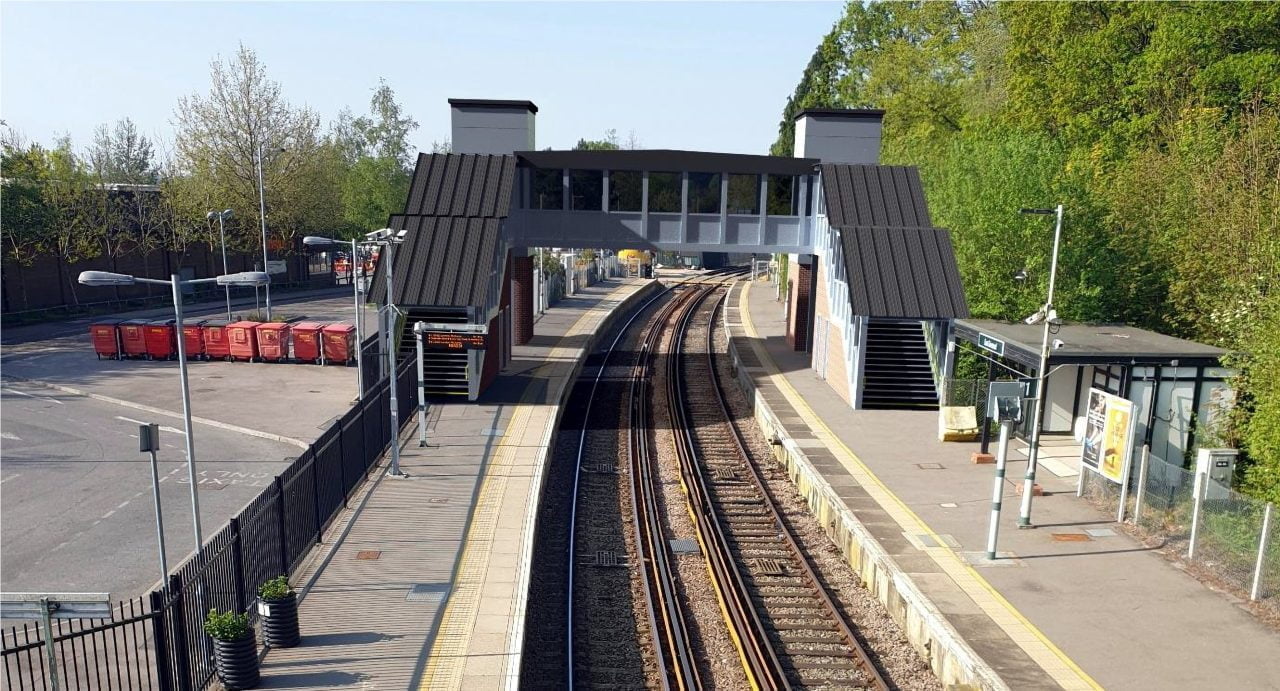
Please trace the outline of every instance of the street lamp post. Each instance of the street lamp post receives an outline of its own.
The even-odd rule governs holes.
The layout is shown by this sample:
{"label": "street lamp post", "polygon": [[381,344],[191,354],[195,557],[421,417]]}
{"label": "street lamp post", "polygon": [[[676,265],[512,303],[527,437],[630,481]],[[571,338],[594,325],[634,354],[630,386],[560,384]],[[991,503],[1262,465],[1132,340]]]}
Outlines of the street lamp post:
{"label": "street lamp post", "polygon": [[1042,308],[1034,315],[1026,320],[1029,324],[1043,323],[1042,341],[1032,422],[1032,431],[1018,525],[1020,529],[1031,528],[1031,509],[1040,445],[1045,388],[1050,350],[1050,328],[1059,323],[1054,305],[1054,293],[1064,209],[1060,203],[1055,209],[1021,209],[1019,213],[1037,215],[1055,215],[1055,230],[1047,299]]}
{"label": "street lamp post", "polygon": [[[363,400],[363,395],[365,390],[362,353],[363,349],[363,342],[361,286],[356,274],[356,263],[358,259],[358,250],[359,242],[355,239],[350,240],[352,255],[350,260],[353,290],[355,324],[357,341],[356,355],[357,369],[358,400]],[[303,240],[304,245],[311,246],[326,246],[344,244],[344,241],[318,236],[306,236]]]}
{"label": "street lamp post", "polygon": [[[262,250],[263,256],[263,272],[270,273],[268,266],[267,228],[265,217],[265,191],[263,179],[262,142],[258,142],[256,150],[257,156],[257,166],[258,188],[260,200],[260,210]],[[265,286],[266,319],[271,321],[271,306],[270,287],[268,282]]]}
{"label": "street lamp post", "polygon": [[171,274],[170,280],[151,279],[116,273],[95,271],[86,271],[79,274],[78,283],[90,286],[118,286],[139,283],[166,285],[171,286],[174,303],[176,340],[177,344],[184,427],[194,534],[198,558],[203,558],[203,544],[195,468],[195,454],[185,344],[183,332],[182,286],[215,283],[226,286],[233,285],[266,285],[269,281],[269,275],[264,272],[245,272],[202,279],[182,280],[179,274]]}
{"label": "street lamp post", "polygon": [[[232,217],[233,213],[232,209],[226,209],[220,212],[209,211],[206,216],[207,219],[217,218],[219,224],[223,271],[224,276],[229,273],[225,239],[224,220]],[[227,313],[227,319],[230,321],[232,317],[230,294],[230,286],[226,284],[225,289]]]}

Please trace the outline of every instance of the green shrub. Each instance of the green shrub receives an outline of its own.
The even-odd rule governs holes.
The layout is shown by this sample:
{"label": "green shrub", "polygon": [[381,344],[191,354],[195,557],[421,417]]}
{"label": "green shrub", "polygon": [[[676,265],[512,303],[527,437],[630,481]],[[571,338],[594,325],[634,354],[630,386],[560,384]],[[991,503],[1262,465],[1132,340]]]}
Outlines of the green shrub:
{"label": "green shrub", "polygon": [[285,599],[293,590],[289,584],[286,575],[280,575],[266,581],[259,586],[258,590],[258,594],[261,599],[265,601],[275,601]]}
{"label": "green shrub", "polygon": [[251,631],[247,615],[233,611],[219,612],[215,607],[209,611],[203,626],[206,633],[215,640],[228,641],[238,640],[248,635]]}

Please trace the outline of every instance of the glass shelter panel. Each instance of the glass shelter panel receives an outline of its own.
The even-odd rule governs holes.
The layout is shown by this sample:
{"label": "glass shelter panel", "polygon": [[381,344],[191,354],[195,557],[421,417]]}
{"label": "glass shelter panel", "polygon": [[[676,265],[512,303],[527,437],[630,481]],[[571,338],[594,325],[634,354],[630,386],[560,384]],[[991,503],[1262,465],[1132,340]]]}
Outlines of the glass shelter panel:
{"label": "glass shelter panel", "polygon": [[609,211],[628,212],[638,212],[642,211],[643,184],[642,173],[634,171],[610,171]]}
{"label": "glass shelter panel", "polygon": [[688,173],[689,183],[688,197],[689,207],[688,212],[694,214],[719,214],[720,210],[721,186],[721,177],[719,173]]}
{"label": "glass shelter panel", "polygon": [[682,198],[682,177],[680,173],[670,172],[649,172],[648,209],[649,213],[680,213]]}
{"label": "glass shelter panel", "polygon": [[533,169],[531,208],[546,210],[558,210],[563,209],[563,171],[559,169]]}
{"label": "glass shelter panel", "polygon": [[601,211],[603,192],[603,172],[591,170],[572,170],[570,174],[571,210]]}
{"label": "glass shelter panel", "polygon": [[778,175],[770,174],[768,178],[767,214],[771,216],[800,216],[800,200],[799,185],[800,177],[793,175]]}
{"label": "glass shelter panel", "polygon": [[752,174],[729,174],[728,179],[728,206],[727,213],[742,215],[758,215],[760,211],[760,176]]}

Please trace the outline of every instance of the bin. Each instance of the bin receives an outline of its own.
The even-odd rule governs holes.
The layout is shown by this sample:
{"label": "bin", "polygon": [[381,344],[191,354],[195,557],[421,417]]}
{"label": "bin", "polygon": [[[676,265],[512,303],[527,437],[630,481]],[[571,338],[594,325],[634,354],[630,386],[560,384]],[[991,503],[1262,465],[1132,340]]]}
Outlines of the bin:
{"label": "bin", "polygon": [[231,359],[238,360],[255,361],[258,356],[258,351],[256,335],[256,328],[260,322],[246,321],[240,321],[229,324],[226,328],[227,337],[229,344],[229,352]]}
{"label": "bin", "polygon": [[207,320],[202,323],[201,328],[203,339],[203,352],[206,358],[211,360],[215,358],[226,359],[231,358],[230,343],[227,332],[227,328],[230,322],[226,320]]}
{"label": "bin", "polygon": [[321,346],[321,331],[325,328],[326,324],[318,322],[300,322],[293,325],[292,330],[293,356],[295,361],[304,362],[311,362],[323,364],[323,352]]}
{"label": "bin", "polygon": [[90,332],[95,352],[99,360],[105,355],[112,359],[120,359],[120,345],[118,327],[120,322],[116,320],[106,320],[90,324]]}
{"label": "bin", "polygon": [[194,360],[201,359],[204,355],[204,332],[203,328],[204,320],[198,320],[190,322],[184,320],[183,331],[184,347],[188,360]]}
{"label": "bin", "polygon": [[256,328],[256,335],[259,355],[263,361],[281,361],[289,358],[290,323],[260,323]]}
{"label": "bin", "polygon": [[326,326],[322,329],[323,335],[323,355],[325,362],[341,362],[349,365],[355,358],[356,339],[354,325],[340,322]]}
{"label": "bin", "polygon": [[144,330],[147,355],[152,359],[170,359],[176,356],[175,320],[155,320],[148,323]]}
{"label": "bin", "polygon": [[147,357],[147,352],[145,330],[148,324],[146,320],[135,319],[122,322],[118,328],[123,356],[128,357]]}

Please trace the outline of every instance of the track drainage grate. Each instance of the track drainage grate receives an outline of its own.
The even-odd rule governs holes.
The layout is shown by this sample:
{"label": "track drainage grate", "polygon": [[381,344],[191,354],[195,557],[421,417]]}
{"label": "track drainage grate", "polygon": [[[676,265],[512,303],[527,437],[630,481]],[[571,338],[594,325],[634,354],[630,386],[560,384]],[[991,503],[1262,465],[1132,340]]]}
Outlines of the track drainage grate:
{"label": "track drainage grate", "polygon": [[1054,541],[1069,542],[1083,542],[1093,540],[1090,536],[1083,533],[1052,533],[1051,536]]}
{"label": "track drainage grate", "polygon": [[670,539],[669,545],[672,552],[676,554],[699,554],[700,550],[698,545],[694,540],[688,539]]}
{"label": "track drainage grate", "polygon": [[765,575],[782,576],[788,575],[788,571],[785,564],[781,561],[776,559],[761,558],[751,560],[756,570]]}
{"label": "track drainage grate", "polygon": [[713,476],[716,480],[727,481],[737,480],[737,476],[733,470],[733,469],[725,467],[715,467],[713,470]]}
{"label": "track drainage grate", "polygon": [[363,551],[358,551],[355,557],[358,560],[376,560],[380,559],[381,551],[379,550],[361,550]]}
{"label": "track drainage grate", "polygon": [[593,553],[584,554],[579,557],[581,564],[585,566],[612,567],[626,567],[628,564],[626,555],[619,556],[616,552],[609,550],[601,550]]}
{"label": "track drainage grate", "polygon": [[449,584],[414,584],[405,597],[405,601],[420,602],[431,602],[438,603],[442,602],[449,590]]}

